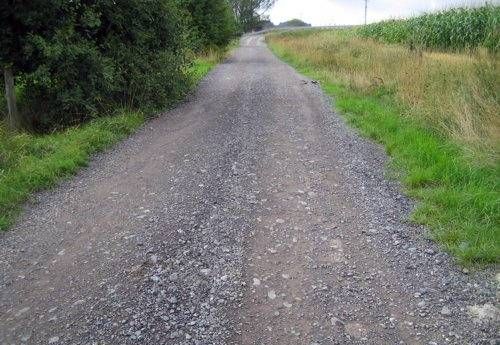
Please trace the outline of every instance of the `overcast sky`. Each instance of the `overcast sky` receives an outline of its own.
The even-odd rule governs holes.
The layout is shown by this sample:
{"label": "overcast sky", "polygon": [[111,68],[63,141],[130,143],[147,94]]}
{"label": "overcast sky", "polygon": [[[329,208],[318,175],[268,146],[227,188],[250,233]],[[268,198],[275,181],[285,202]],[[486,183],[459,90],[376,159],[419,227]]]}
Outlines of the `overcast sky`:
{"label": "overcast sky", "polygon": [[[316,26],[327,25],[362,24],[364,21],[364,0],[277,0],[274,8],[270,10],[269,14],[271,19],[275,24],[295,18],[301,19]],[[379,21],[383,19],[406,17],[428,11],[435,11],[440,9],[459,6],[464,4],[469,6],[487,3],[500,4],[500,0],[491,0],[487,1],[483,0],[368,0],[368,22]]]}

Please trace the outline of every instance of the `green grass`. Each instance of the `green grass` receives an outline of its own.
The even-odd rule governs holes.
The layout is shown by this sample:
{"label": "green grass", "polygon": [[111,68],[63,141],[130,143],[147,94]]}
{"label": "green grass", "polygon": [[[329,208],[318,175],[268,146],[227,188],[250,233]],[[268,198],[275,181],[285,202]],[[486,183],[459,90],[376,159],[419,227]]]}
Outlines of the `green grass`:
{"label": "green grass", "polygon": [[[12,225],[20,211],[23,203],[28,200],[32,193],[54,186],[62,179],[69,177],[88,164],[92,154],[102,151],[130,135],[145,122],[146,117],[143,111],[124,109],[116,111],[116,115],[99,118],[85,124],[50,134],[40,135],[24,133],[16,134],[8,133],[0,122],[0,230],[6,230]],[[204,57],[197,58],[188,72],[191,76],[195,86],[222,58]]]}
{"label": "green grass", "polygon": [[226,48],[219,48],[211,49],[207,51],[203,54],[194,59],[193,65],[189,68],[188,72],[191,76],[195,85],[215,66],[219,63],[223,61],[231,52],[239,46],[239,39],[233,39]]}
{"label": "green grass", "polygon": [[417,199],[419,203],[412,216],[413,221],[426,225],[431,229],[432,237],[464,264],[483,263],[498,263],[500,258],[500,194],[499,190],[500,170],[498,165],[477,165],[465,159],[456,143],[422,125],[423,123],[403,114],[408,110],[389,93],[383,92],[383,88],[370,94],[349,87],[349,85],[332,79],[332,72],[327,67],[315,65],[292,49],[293,45],[280,44],[280,39],[269,39],[268,43],[276,55],[294,67],[301,73],[319,81],[327,94],[333,96],[336,108],[340,111],[350,124],[357,128],[362,134],[383,144],[391,158],[391,170],[404,184],[407,194]]}
{"label": "green grass", "polygon": [[61,132],[47,135],[37,135],[23,134],[11,135],[2,130],[0,136],[0,228],[5,229],[12,224],[14,217],[19,213],[19,207],[29,196],[32,192],[52,186],[61,179],[75,173],[80,168],[87,165],[90,156],[94,153],[101,151],[135,131],[144,121],[144,115],[140,112],[134,112],[125,110],[119,112],[116,116],[100,118],[78,127],[73,127]]}
{"label": "green grass", "polygon": [[216,64],[215,62],[210,60],[201,58],[197,58],[194,62],[193,67],[192,65],[189,71],[191,75],[194,83],[197,84]]}

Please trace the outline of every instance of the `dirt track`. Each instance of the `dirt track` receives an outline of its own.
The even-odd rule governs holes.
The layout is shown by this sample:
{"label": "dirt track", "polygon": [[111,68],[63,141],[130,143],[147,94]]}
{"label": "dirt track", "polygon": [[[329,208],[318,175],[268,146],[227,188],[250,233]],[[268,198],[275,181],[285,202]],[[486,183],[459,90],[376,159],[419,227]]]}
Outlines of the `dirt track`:
{"label": "dirt track", "polygon": [[495,344],[499,325],[497,287],[493,270],[467,274],[428,239],[423,228],[407,223],[408,215],[414,205],[401,194],[399,186],[384,177],[385,154],[381,148],[355,135],[331,109],[331,104],[318,87],[275,58],[264,45],[262,36],[247,36],[232,57],[213,71],[185,103],[147,124],[142,130],[110,151],[95,158],[90,167],[52,191],[37,194],[14,229],[0,235],[0,344],[466,344]]}

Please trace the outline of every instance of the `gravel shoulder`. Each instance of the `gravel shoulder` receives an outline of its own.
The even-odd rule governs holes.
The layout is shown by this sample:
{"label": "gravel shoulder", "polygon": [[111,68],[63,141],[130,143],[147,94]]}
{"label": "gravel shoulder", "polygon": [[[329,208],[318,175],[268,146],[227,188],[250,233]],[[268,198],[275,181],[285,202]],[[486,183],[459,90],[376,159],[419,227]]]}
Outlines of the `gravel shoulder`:
{"label": "gravel shoulder", "polygon": [[400,193],[400,186],[384,176],[387,157],[381,148],[355,134],[331,109],[330,100],[324,96],[319,87],[273,56],[264,45],[262,36],[245,36],[239,49],[208,76],[184,104],[148,123],[143,129],[108,152],[95,157],[90,167],[53,190],[36,195],[13,230],[0,234],[0,344],[426,344],[497,344],[500,318],[497,307],[500,296],[494,268],[466,273],[426,237],[426,230],[407,221],[414,204]]}

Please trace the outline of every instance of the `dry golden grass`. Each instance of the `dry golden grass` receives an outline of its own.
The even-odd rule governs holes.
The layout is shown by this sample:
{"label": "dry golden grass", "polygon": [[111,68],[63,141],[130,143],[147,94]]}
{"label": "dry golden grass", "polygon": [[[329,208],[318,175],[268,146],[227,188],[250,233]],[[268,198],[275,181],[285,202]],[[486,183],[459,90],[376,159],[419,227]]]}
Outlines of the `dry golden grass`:
{"label": "dry golden grass", "polygon": [[458,142],[465,152],[481,163],[492,163],[498,161],[500,141],[500,109],[499,105],[500,83],[500,65],[498,56],[492,57],[481,51],[473,54],[461,54],[413,51],[404,46],[390,45],[358,37],[348,31],[325,30],[300,34],[272,35],[268,38],[280,46],[286,51],[293,51],[306,62],[319,69],[331,81],[341,83],[359,91],[369,93],[382,90],[391,93],[408,108],[407,116],[417,117],[425,126],[437,131]]}

